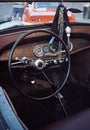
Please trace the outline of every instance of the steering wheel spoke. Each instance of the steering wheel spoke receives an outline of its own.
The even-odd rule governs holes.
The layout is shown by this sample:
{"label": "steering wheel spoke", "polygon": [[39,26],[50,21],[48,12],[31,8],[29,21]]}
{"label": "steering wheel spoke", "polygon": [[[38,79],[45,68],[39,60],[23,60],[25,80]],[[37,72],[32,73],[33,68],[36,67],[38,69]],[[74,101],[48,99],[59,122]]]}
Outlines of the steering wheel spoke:
{"label": "steering wheel spoke", "polygon": [[22,68],[31,67],[32,65],[32,60],[31,60],[28,58],[24,56],[19,58],[17,59],[19,60],[14,60],[11,64],[11,68]]}
{"label": "steering wheel spoke", "polygon": [[54,90],[55,92],[56,88],[54,84],[49,78],[43,70],[42,69],[42,73],[46,79],[49,83],[53,91]]}

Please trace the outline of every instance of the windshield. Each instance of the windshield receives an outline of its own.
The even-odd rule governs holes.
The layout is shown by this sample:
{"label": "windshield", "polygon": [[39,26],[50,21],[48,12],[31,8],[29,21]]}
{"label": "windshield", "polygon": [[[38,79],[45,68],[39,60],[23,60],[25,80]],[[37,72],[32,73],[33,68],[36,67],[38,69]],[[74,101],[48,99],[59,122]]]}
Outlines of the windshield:
{"label": "windshield", "polygon": [[[31,26],[35,24],[43,24],[52,23],[56,12],[56,8],[57,8],[59,4],[62,4],[59,2],[0,2],[0,30],[1,30],[13,27],[25,26],[29,25]],[[90,23],[90,2],[63,2],[63,3],[67,10],[67,13],[69,20],[70,23]]]}

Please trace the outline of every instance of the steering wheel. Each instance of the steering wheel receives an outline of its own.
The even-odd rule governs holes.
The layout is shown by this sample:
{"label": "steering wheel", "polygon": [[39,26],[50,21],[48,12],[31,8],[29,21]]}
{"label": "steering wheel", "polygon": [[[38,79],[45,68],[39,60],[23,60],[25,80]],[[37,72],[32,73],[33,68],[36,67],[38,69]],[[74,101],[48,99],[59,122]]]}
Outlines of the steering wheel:
{"label": "steering wheel", "polygon": [[[27,98],[31,99],[40,100],[47,99],[57,94],[64,86],[68,78],[70,71],[70,56],[66,46],[63,40],[58,37],[54,32],[44,29],[37,29],[35,30],[29,31],[19,37],[13,45],[10,52],[8,63],[9,72],[11,80],[14,86],[20,94],[21,94]],[[21,47],[21,45],[22,41],[28,36],[34,34],[34,35],[37,33],[44,33],[48,35],[50,37],[48,38],[44,40],[45,44],[42,45],[41,51],[37,54],[36,55],[38,43],[37,45],[36,43],[34,48],[32,48],[32,54],[35,58],[23,56],[22,57],[17,59],[18,60],[13,59],[13,56],[15,52],[15,49],[18,48],[19,43]],[[54,37],[54,40],[51,42],[52,37]],[[25,77],[26,76],[27,81],[24,81]],[[24,79],[22,78],[23,76],[21,75],[24,75]],[[19,79],[15,79],[18,77],[19,77]],[[37,55],[40,54],[39,56]],[[48,39],[48,41],[46,40]],[[27,73],[24,73],[25,72]],[[22,82],[19,82],[20,81]]]}

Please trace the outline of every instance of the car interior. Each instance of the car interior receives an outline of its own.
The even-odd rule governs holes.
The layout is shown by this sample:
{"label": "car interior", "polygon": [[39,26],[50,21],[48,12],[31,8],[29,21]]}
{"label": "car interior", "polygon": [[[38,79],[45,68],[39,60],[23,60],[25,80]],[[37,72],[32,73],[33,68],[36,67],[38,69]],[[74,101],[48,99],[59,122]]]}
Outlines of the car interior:
{"label": "car interior", "polygon": [[[90,23],[80,23],[76,22],[74,23],[70,23],[67,14],[67,9],[62,2],[61,2],[57,8],[53,23],[31,25],[8,28],[0,31],[0,130],[86,130],[90,130],[90,122],[89,124],[90,116]],[[72,12],[80,13],[81,11],[78,9],[71,9]]]}

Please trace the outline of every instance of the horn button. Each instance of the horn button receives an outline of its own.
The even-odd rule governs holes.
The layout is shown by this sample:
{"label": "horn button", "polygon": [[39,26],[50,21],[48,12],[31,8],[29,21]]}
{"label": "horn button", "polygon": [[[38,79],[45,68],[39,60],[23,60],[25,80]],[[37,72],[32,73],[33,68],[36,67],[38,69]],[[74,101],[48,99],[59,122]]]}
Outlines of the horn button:
{"label": "horn button", "polygon": [[46,65],[46,64],[43,60],[39,59],[37,59],[34,63],[35,66],[38,70],[42,70]]}

